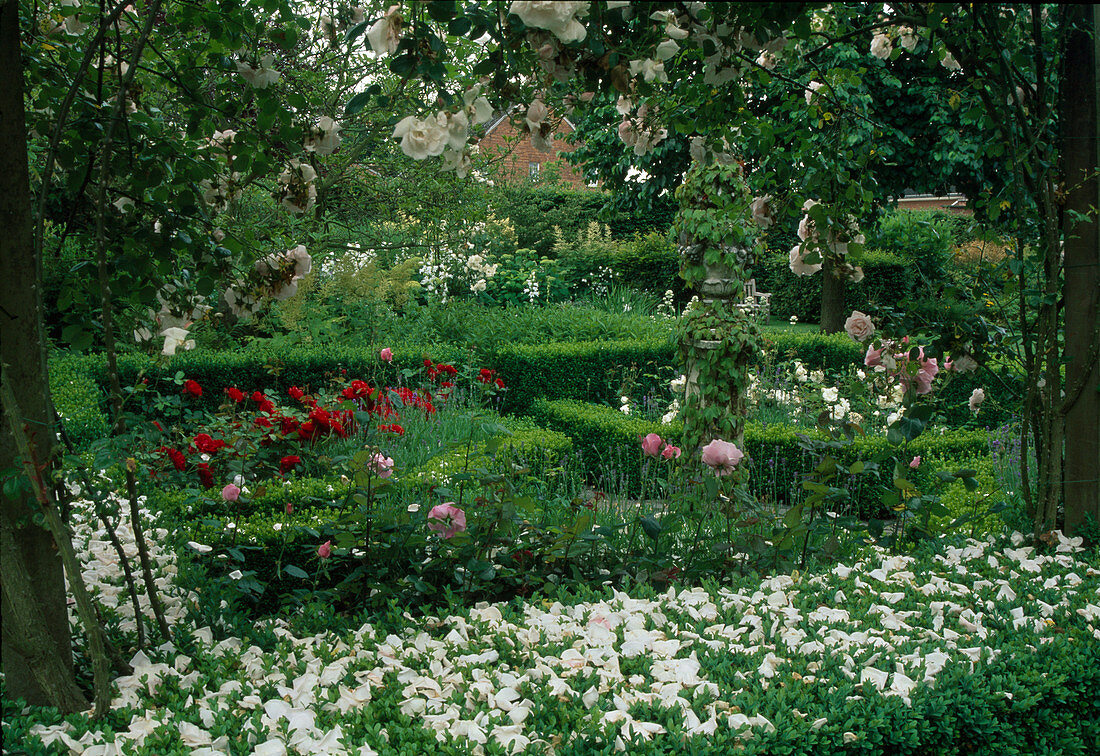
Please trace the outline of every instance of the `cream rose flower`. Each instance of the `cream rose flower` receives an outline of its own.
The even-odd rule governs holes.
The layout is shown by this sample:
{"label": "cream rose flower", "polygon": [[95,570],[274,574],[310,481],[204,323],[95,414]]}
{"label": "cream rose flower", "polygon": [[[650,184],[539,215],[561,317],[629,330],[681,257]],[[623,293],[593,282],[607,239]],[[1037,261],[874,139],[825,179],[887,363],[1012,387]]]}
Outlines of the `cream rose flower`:
{"label": "cream rose flower", "polygon": [[869,316],[859,311],[854,311],[845,322],[845,330],[849,336],[858,342],[864,342],[874,334],[875,328]]}
{"label": "cream rose flower", "polygon": [[525,26],[548,30],[564,43],[581,42],[586,36],[586,28],[579,22],[578,17],[586,16],[591,3],[568,0],[514,0],[509,7],[509,12],[519,17]]}
{"label": "cream rose flower", "polygon": [[422,160],[428,157],[441,155],[448,144],[450,133],[449,123],[446,114],[441,112],[435,116],[422,120],[409,116],[397,123],[392,137],[401,140],[401,148],[404,153],[416,160]]}

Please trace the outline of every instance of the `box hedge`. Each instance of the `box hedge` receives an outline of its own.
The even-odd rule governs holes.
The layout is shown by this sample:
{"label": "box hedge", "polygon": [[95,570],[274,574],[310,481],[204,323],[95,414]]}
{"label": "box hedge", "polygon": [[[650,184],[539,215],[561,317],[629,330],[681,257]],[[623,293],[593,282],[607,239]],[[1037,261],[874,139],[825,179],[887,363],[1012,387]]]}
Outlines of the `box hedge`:
{"label": "box hedge", "polygon": [[[639,445],[640,439],[649,433],[656,433],[676,444],[682,432],[680,423],[666,425],[625,416],[610,407],[569,400],[542,400],[535,401],[530,414],[540,425],[562,432],[572,438],[584,461],[586,472],[592,481],[612,480],[629,493],[638,492],[644,461]],[[749,423],[745,429],[744,450],[752,465],[751,489],[761,499],[778,503],[789,503],[801,497],[803,476],[816,464],[812,455],[800,447],[798,435],[801,431],[790,426]],[[988,436],[984,431],[956,431],[939,435],[924,435],[909,445],[908,454],[966,461],[989,453]],[[864,516],[878,515],[881,509],[880,496],[886,482],[856,478],[851,488],[854,510]],[[892,449],[884,437],[857,438],[851,446],[838,450],[838,459],[843,465],[886,455]],[[821,437],[817,431],[808,431],[807,436]]]}

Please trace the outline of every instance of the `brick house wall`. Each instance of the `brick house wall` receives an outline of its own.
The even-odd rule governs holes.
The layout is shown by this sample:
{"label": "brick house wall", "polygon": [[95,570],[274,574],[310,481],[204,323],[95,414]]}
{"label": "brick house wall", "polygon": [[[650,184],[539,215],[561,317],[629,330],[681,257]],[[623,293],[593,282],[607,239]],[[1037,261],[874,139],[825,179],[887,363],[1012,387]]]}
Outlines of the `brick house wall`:
{"label": "brick house wall", "polygon": [[[529,136],[520,134],[507,115],[498,115],[489,121],[485,133],[478,142],[481,154],[492,158],[494,167],[493,179],[501,183],[519,183],[531,181],[546,175],[545,171],[547,163],[553,163],[561,180],[575,189],[589,189],[584,177],[557,155],[574,151],[576,146],[565,141],[564,137],[576,130],[566,117],[560,119],[555,130],[553,146],[554,152],[543,152],[533,147]],[[517,113],[515,118],[523,118]]]}

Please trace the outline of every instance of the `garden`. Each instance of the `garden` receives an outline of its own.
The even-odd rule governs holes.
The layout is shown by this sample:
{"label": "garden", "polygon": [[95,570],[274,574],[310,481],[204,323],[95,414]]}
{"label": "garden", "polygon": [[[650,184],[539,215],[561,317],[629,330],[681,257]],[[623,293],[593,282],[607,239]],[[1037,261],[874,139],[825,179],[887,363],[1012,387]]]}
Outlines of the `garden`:
{"label": "garden", "polygon": [[[0,112],[23,113],[0,128],[4,335],[0,348],[0,554],[3,558],[3,753],[164,754],[1011,753],[1090,754],[1100,751],[1100,487],[1095,95],[1096,65],[1092,6],[550,2],[317,4],[8,2],[0,6]],[[912,196],[962,198],[962,208],[907,209]],[[488,148],[492,128],[510,128],[505,148]],[[550,162],[513,168],[528,147]]]}

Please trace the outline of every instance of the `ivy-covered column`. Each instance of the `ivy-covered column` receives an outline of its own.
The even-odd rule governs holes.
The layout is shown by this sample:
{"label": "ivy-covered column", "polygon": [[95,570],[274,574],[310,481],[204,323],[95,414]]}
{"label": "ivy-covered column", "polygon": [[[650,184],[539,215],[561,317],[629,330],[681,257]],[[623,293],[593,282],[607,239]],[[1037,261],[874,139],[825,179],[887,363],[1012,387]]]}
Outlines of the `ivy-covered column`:
{"label": "ivy-covered column", "polygon": [[695,450],[714,438],[743,444],[749,366],[759,350],[759,329],[741,306],[756,241],[750,206],[752,199],[738,164],[694,165],[676,195],[681,206],[674,225],[682,258],[681,276],[696,295],[681,319],[680,345],[687,380],[683,412],[685,449]]}

